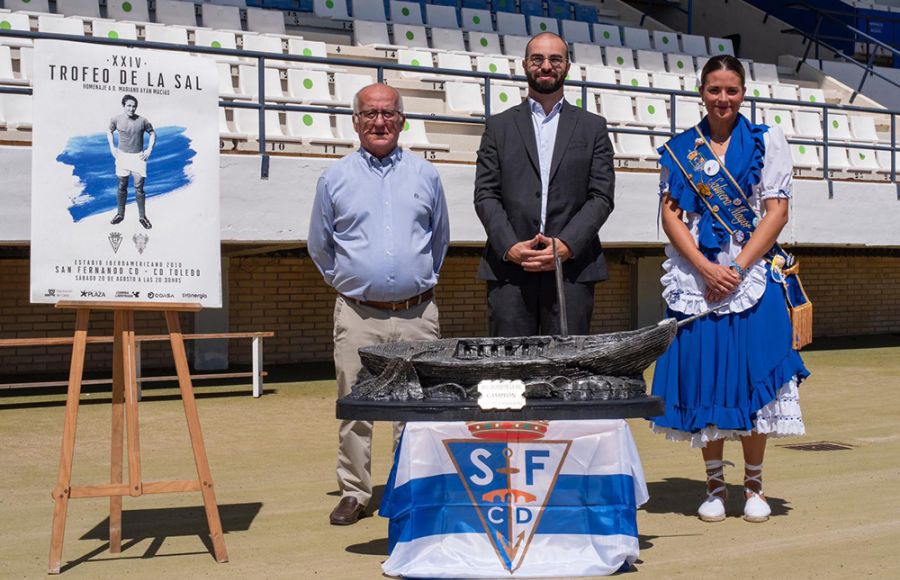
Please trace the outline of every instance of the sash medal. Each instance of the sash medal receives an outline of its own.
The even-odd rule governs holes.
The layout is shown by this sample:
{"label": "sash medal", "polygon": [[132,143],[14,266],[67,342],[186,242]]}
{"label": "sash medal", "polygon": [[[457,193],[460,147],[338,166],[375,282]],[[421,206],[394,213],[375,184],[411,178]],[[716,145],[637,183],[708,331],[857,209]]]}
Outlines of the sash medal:
{"label": "sash medal", "polygon": [[[682,163],[667,142],[665,147],[684,174],[689,184],[714,217],[729,233],[737,243],[742,245],[748,241],[760,220],[743,191],[714,152],[699,128],[694,126],[698,135],[694,148],[686,154],[687,163]],[[769,261],[772,279],[783,286],[792,324],[792,347],[798,350],[812,341],[812,306],[798,277],[799,265],[793,255],[787,252],[776,242],[764,257]]]}

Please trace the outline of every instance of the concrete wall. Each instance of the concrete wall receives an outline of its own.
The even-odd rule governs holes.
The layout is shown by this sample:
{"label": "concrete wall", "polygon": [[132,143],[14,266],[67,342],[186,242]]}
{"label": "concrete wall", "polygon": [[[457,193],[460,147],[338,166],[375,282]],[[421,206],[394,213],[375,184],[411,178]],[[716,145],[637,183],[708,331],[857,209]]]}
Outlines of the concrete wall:
{"label": "concrete wall", "polygon": [[[269,180],[259,180],[259,157],[242,155],[221,155],[221,229],[223,242],[305,242],[316,180],[323,168],[334,161],[329,159],[286,157],[272,157]],[[796,180],[792,219],[782,237],[782,242],[800,245],[847,245],[900,247],[900,203],[895,185],[870,182],[843,182],[834,184],[834,199],[828,199],[827,183],[815,180]],[[622,246],[662,245],[665,236],[656,227],[658,178],[654,172],[619,171],[617,175],[615,211],[601,231],[601,238],[606,244]],[[30,239],[30,147],[0,147],[0,173],[4,178],[0,191],[4,209],[0,214],[0,244],[25,243]],[[450,209],[451,241],[458,245],[480,245],[486,237],[472,206],[474,166],[442,164],[438,166],[446,190]]]}
{"label": "concrete wall", "polygon": [[[870,75],[863,86],[862,94],[872,99],[886,108],[896,111],[900,110],[900,88],[876,76]],[[854,90],[857,88],[862,77],[864,69],[852,63],[820,60],[806,60],[807,64],[815,67],[830,76],[834,77]],[[883,67],[874,67],[878,73],[885,76],[900,86],[900,69],[895,69]]]}

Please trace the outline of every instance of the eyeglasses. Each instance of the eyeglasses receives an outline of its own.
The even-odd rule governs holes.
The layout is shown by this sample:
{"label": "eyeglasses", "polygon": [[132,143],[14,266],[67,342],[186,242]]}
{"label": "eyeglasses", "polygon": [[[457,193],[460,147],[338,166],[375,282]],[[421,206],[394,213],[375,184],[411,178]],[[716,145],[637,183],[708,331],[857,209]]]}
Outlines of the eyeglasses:
{"label": "eyeglasses", "polygon": [[529,65],[535,68],[539,68],[544,64],[545,60],[548,61],[553,68],[561,68],[566,63],[567,59],[564,57],[558,55],[554,55],[546,58],[542,55],[533,55],[528,58]]}
{"label": "eyeglasses", "polygon": [[356,114],[370,121],[375,121],[379,115],[385,122],[390,122],[398,118],[403,114],[401,110],[366,110],[360,111]]}

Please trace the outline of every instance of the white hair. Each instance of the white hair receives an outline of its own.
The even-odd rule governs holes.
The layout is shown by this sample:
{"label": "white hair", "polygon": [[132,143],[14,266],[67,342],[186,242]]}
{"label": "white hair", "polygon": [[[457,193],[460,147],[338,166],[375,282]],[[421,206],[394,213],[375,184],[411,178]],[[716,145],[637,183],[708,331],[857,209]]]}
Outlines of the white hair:
{"label": "white hair", "polygon": [[352,100],[352,110],[354,115],[358,114],[360,111],[359,97],[362,92],[371,87],[376,86],[384,86],[394,91],[395,95],[396,108],[398,112],[403,112],[403,102],[400,93],[395,88],[383,83],[373,83],[362,88],[356,92]]}

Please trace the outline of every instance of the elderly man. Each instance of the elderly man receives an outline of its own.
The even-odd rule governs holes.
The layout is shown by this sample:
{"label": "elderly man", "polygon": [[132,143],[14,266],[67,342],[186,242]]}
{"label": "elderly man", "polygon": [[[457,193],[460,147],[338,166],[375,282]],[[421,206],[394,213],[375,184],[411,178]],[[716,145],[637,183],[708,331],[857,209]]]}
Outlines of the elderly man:
{"label": "elderly man", "polygon": [[[362,146],[327,169],[318,180],[309,231],[308,250],[326,282],[338,292],[334,313],[334,355],[339,398],[349,393],[362,366],[357,349],[373,344],[404,340],[431,340],[439,338],[438,309],[432,294],[449,244],[449,225],[442,183],[434,166],[398,147],[398,138],[406,120],[398,91],[381,83],[360,89],[353,101],[353,124]],[[363,516],[372,494],[371,471],[371,422],[345,421],[340,424],[337,476],[342,498],[329,517],[333,525],[350,525]]]}
{"label": "elderly man", "polygon": [[597,233],[613,209],[614,174],[613,151],[604,119],[564,101],[564,83],[569,67],[566,43],[555,33],[540,33],[528,42],[523,63],[529,87],[527,101],[488,119],[477,157],[474,204],[487,233],[487,242],[479,268],[479,278],[488,281],[489,332],[495,336],[522,336],[560,333],[559,310],[554,275],[553,238],[562,263],[568,328],[572,334],[589,334],[595,283],[609,277]]}

